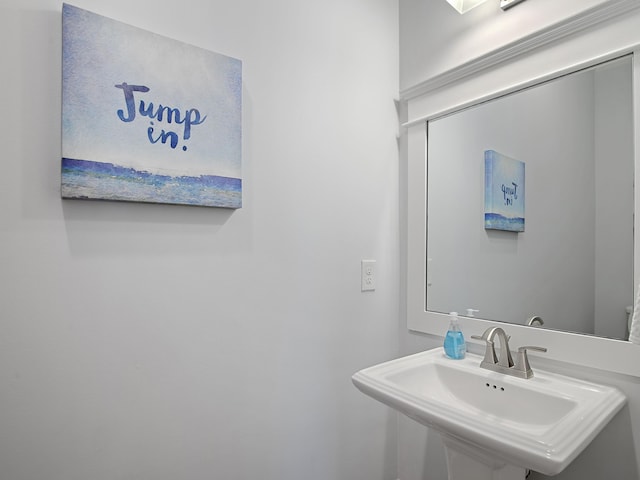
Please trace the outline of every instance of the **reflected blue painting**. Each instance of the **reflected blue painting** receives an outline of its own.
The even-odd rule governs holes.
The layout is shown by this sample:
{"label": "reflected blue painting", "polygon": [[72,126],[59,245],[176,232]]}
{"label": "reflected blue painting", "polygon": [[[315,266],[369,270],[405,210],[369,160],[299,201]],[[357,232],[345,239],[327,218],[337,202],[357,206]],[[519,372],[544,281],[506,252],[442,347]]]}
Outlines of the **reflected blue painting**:
{"label": "reflected blue painting", "polygon": [[513,159],[492,150],[487,150],[484,155],[485,167],[485,229],[510,231],[515,232],[523,232],[525,228],[525,166],[524,162]]}
{"label": "reflected blue painting", "polygon": [[240,60],[180,42],[119,22],[67,4],[63,4],[62,123],[62,159],[61,192],[63,198],[161,203],[231,208],[242,207],[241,141],[242,64]]}

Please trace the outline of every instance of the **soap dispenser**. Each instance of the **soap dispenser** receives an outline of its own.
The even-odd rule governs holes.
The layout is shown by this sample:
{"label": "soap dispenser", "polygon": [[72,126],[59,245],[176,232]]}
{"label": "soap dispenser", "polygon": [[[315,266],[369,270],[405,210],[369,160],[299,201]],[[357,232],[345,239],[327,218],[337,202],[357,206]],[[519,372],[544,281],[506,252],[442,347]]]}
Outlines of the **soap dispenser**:
{"label": "soap dispenser", "polygon": [[455,359],[462,359],[465,357],[466,349],[465,339],[458,323],[458,312],[450,312],[449,317],[450,321],[449,328],[446,334],[444,342],[444,351],[448,358]]}

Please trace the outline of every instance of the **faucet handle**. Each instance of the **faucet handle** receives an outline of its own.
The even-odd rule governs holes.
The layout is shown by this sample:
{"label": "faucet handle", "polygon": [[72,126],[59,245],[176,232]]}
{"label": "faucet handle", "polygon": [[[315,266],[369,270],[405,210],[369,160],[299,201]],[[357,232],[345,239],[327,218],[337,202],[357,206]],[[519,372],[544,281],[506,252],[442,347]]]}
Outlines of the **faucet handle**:
{"label": "faucet handle", "polygon": [[516,360],[515,364],[514,369],[525,373],[524,374],[525,378],[530,378],[533,376],[533,372],[528,361],[527,350],[530,350],[542,352],[547,352],[547,348],[534,346],[523,346],[518,348]]}
{"label": "faucet handle", "polygon": [[493,343],[493,338],[499,328],[500,327],[489,327],[483,332],[482,336],[476,335],[472,335],[471,338]]}
{"label": "faucet handle", "polygon": [[[494,328],[490,328],[485,331],[482,336],[478,335],[471,335],[471,338],[479,340],[489,341],[488,338],[490,333],[492,333],[492,330],[495,330],[495,326]],[[507,334],[506,337],[508,342],[511,338],[511,336]]]}
{"label": "faucet handle", "polygon": [[489,339],[489,333],[491,329],[487,329],[482,336],[476,335],[472,335],[471,338],[479,340],[482,340],[486,342],[485,354],[482,363],[492,364],[494,365],[498,363],[498,359],[495,350],[494,342]]}

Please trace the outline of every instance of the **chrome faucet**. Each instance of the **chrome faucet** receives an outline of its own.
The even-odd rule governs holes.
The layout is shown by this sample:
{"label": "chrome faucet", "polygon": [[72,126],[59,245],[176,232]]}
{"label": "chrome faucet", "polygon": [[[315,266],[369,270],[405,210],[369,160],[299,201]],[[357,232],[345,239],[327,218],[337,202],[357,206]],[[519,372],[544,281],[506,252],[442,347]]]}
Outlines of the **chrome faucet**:
{"label": "chrome faucet", "polygon": [[[527,355],[527,350],[534,350],[546,353],[547,349],[542,347],[528,346],[519,347],[515,363],[511,354],[508,343],[509,337],[501,327],[493,327],[486,330],[482,336],[473,335],[472,338],[486,341],[485,355],[479,367],[517,377],[527,379],[533,377],[533,372],[530,366]],[[494,338],[497,336],[500,341],[500,345],[501,349],[499,359],[496,353]]]}

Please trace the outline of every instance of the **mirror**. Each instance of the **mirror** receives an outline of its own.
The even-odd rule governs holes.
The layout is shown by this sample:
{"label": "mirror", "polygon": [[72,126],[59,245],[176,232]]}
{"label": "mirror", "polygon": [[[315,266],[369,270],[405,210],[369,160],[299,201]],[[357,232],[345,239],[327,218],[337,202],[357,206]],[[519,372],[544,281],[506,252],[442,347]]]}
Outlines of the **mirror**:
{"label": "mirror", "polygon": [[[525,324],[536,315],[544,321],[544,328],[622,339],[628,338],[628,310],[634,303],[633,253],[634,169],[632,79],[632,59],[629,55],[428,121],[427,162],[427,311],[445,313],[453,311],[483,319]],[[510,225],[485,224],[485,212],[524,204],[524,232]],[[493,205],[485,207],[485,183],[493,185]],[[509,174],[498,174],[499,166],[508,169]],[[492,165],[493,173],[485,172],[485,163]]]}

